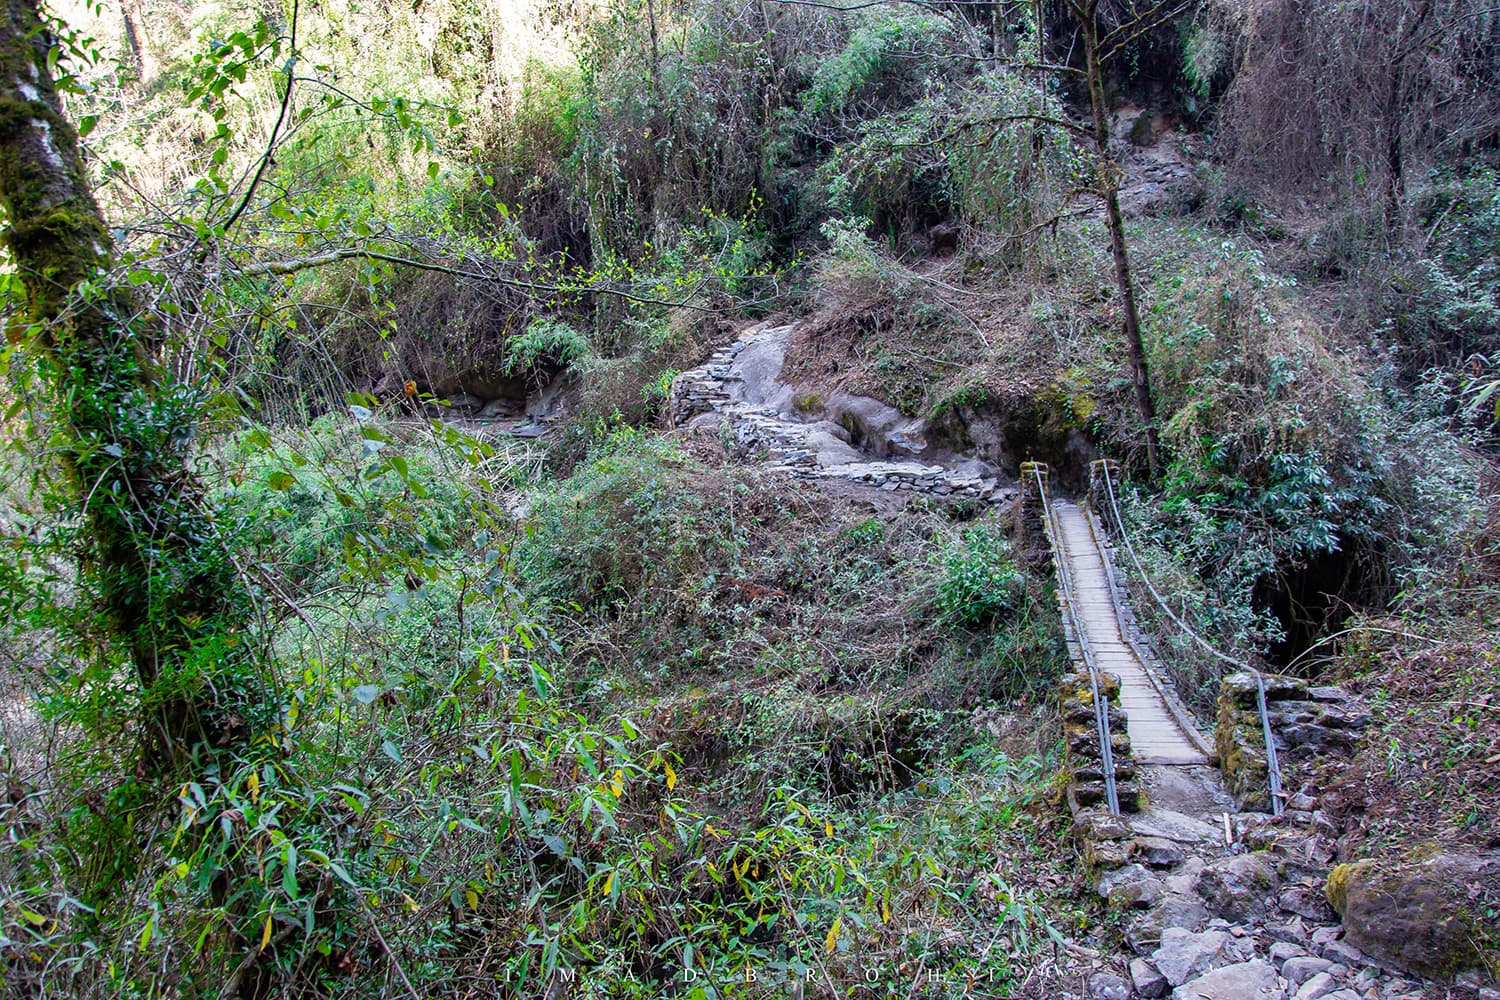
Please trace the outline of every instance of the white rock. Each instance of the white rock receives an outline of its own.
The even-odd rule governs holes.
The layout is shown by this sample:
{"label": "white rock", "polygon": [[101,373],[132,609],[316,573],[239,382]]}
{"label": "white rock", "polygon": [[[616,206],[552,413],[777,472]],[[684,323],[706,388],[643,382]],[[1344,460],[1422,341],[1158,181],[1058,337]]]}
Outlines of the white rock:
{"label": "white rock", "polygon": [[1320,972],[1308,979],[1299,986],[1295,995],[1296,1000],[1320,1000],[1339,988],[1338,982],[1333,976],[1326,972]]}
{"label": "white rock", "polygon": [[1281,970],[1282,974],[1289,982],[1293,988],[1297,988],[1318,974],[1331,974],[1333,963],[1325,959],[1305,955],[1291,958],[1286,961]]}
{"label": "white rock", "polygon": [[1178,986],[1214,967],[1221,957],[1230,935],[1222,931],[1212,930],[1195,933],[1179,927],[1167,927],[1161,931],[1161,942],[1152,957],[1157,968],[1172,986]]}
{"label": "white rock", "polygon": [[1222,967],[1191,980],[1176,988],[1172,994],[1173,1000],[1286,1000],[1286,993],[1273,967],[1264,960],[1256,959]]}

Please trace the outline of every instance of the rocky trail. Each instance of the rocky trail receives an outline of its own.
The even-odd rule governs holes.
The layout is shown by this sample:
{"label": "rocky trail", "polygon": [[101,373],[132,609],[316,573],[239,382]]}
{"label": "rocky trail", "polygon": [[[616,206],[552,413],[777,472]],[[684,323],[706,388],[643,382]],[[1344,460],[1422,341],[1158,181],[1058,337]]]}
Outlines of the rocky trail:
{"label": "rocky trail", "polygon": [[1017,485],[988,463],[928,446],[924,422],[904,415],[874,399],[836,392],[827,395],[778,381],[793,327],[762,324],[749,328],[700,367],[678,374],[672,386],[671,417],[674,426],[720,435],[728,447],[744,456],[761,456],[772,469],[801,480],[849,483],[898,494],[920,494],[998,504],[1015,498]]}
{"label": "rocky trail", "polygon": [[[1441,932],[1420,928],[1420,910],[1389,905],[1351,931],[1329,902],[1338,827],[1320,807],[1317,789],[1306,785],[1290,796],[1280,817],[1269,814],[1258,716],[1246,714],[1253,687],[1245,676],[1226,678],[1215,745],[1184,729],[1185,715],[1163,709],[1168,698],[1132,675],[1143,668],[1127,647],[1107,574],[1114,572],[1107,549],[1090,540],[1079,508],[1063,502],[1075,577],[1084,577],[1079,605],[1085,631],[1104,655],[1101,669],[1127,682],[1113,689],[1122,730],[1124,816],[1111,816],[1096,800],[1085,804],[1072,794],[1075,842],[1107,910],[1119,915],[1120,951],[1077,960],[1065,995],[1101,1000],[1171,997],[1175,1000],[1385,1000],[1443,996],[1500,997],[1477,980],[1455,991],[1422,978],[1423,962],[1439,963],[1445,946]],[[924,424],[872,399],[784,384],[779,378],[794,327],[761,324],[745,331],[700,367],[677,375],[672,387],[671,421],[678,428],[716,435],[729,451],[798,480],[905,496],[925,495],[997,505],[1017,499],[1018,483],[987,463],[928,445]],[[1359,703],[1340,690],[1284,681],[1274,692],[1273,735],[1281,754],[1341,752],[1368,717]]]}

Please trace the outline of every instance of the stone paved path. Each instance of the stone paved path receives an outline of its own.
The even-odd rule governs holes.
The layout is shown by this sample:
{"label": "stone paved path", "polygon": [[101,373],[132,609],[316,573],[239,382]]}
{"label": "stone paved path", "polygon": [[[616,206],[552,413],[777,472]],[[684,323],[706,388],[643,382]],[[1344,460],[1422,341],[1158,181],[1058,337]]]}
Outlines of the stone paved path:
{"label": "stone paved path", "polygon": [[[778,379],[793,327],[762,325],[751,328],[697,368],[679,373],[672,386],[671,416],[674,426],[723,431],[745,455],[759,455],[775,470],[801,480],[841,480],[898,494],[923,493],[941,497],[999,503],[1015,497],[1015,483],[1005,481],[978,462],[935,452],[922,441],[923,425],[874,400],[838,394],[813,406],[799,407],[797,390]],[[850,425],[861,427],[860,435],[850,434]]]}

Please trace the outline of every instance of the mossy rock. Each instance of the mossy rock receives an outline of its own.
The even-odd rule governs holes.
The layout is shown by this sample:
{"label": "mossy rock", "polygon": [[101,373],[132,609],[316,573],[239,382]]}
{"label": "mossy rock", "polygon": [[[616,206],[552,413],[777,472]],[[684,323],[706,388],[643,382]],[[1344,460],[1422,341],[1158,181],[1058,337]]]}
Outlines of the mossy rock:
{"label": "mossy rock", "polygon": [[1324,891],[1330,903],[1344,920],[1345,940],[1367,954],[1407,972],[1428,978],[1449,979],[1462,971],[1482,966],[1495,967],[1496,945],[1492,929],[1487,931],[1476,911],[1475,893],[1492,896],[1500,892],[1500,855],[1465,855],[1440,851],[1421,844],[1400,859],[1370,859],[1338,865],[1330,874]]}
{"label": "mossy rock", "polygon": [[1344,914],[1347,904],[1348,885],[1351,877],[1357,870],[1370,865],[1370,860],[1351,863],[1344,863],[1335,867],[1328,877],[1325,887],[1325,895],[1329,903],[1340,916]]}
{"label": "mossy rock", "polygon": [[[1064,677],[1059,686],[1061,704],[1064,711],[1071,705],[1085,706],[1089,712],[1093,712],[1093,691],[1088,674],[1084,672],[1077,672]],[[1100,676],[1100,692],[1110,698],[1112,703],[1117,703],[1119,699],[1120,681],[1114,674],[1105,673]]]}
{"label": "mossy rock", "polygon": [[795,393],[792,399],[793,407],[797,412],[805,414],[818,414],[824,411],[824,397],[821,393],[813,392]]}

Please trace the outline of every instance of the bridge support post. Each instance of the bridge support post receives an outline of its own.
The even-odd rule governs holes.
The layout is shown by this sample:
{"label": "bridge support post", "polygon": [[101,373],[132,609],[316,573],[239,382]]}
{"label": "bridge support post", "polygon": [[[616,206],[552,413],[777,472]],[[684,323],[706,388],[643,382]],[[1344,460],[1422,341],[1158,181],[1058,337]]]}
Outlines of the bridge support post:
{"label": "bridge support post", "polygon": [[[1070,811],[1076,818],[1083,810],[1101,807],[1105,797],[1105,785],[1090,677],[1085,667],[1063,679],[1059,688],[1067,779],[1066,794]],[[1098,677],[1101,693],[1108,700],[1114,773],[1120,810],[1126,814],[1139,810],[1139,787],[1136,781],[1136,770],[1128,734],[1126,713],[1119,706],[1120,682],[1114,674],[1102,673]]]}
{"label": "bridge support post", "polygon": [[1118,525],[1114,524],[1113,513],[1109,498],[1108,484],[1112,484],[1117,492],[1122,482],[1120,464],[1113,459],[1101,459],[1091,463],[1089,485],[1086,501],[1093,510],[1098,513],[1112,534],[1118,533]]}
{"label": "bridge support post", "polygon": [[1015,534],[1018,552],[1031,569],[1043,568],[1052,557],[1045,524],[1045,511],[1041,490],[1049,485],[1050,470],[1046,463],[1029,461],[1021,464],[1019,488],[1016,505],[1017,529]]}

